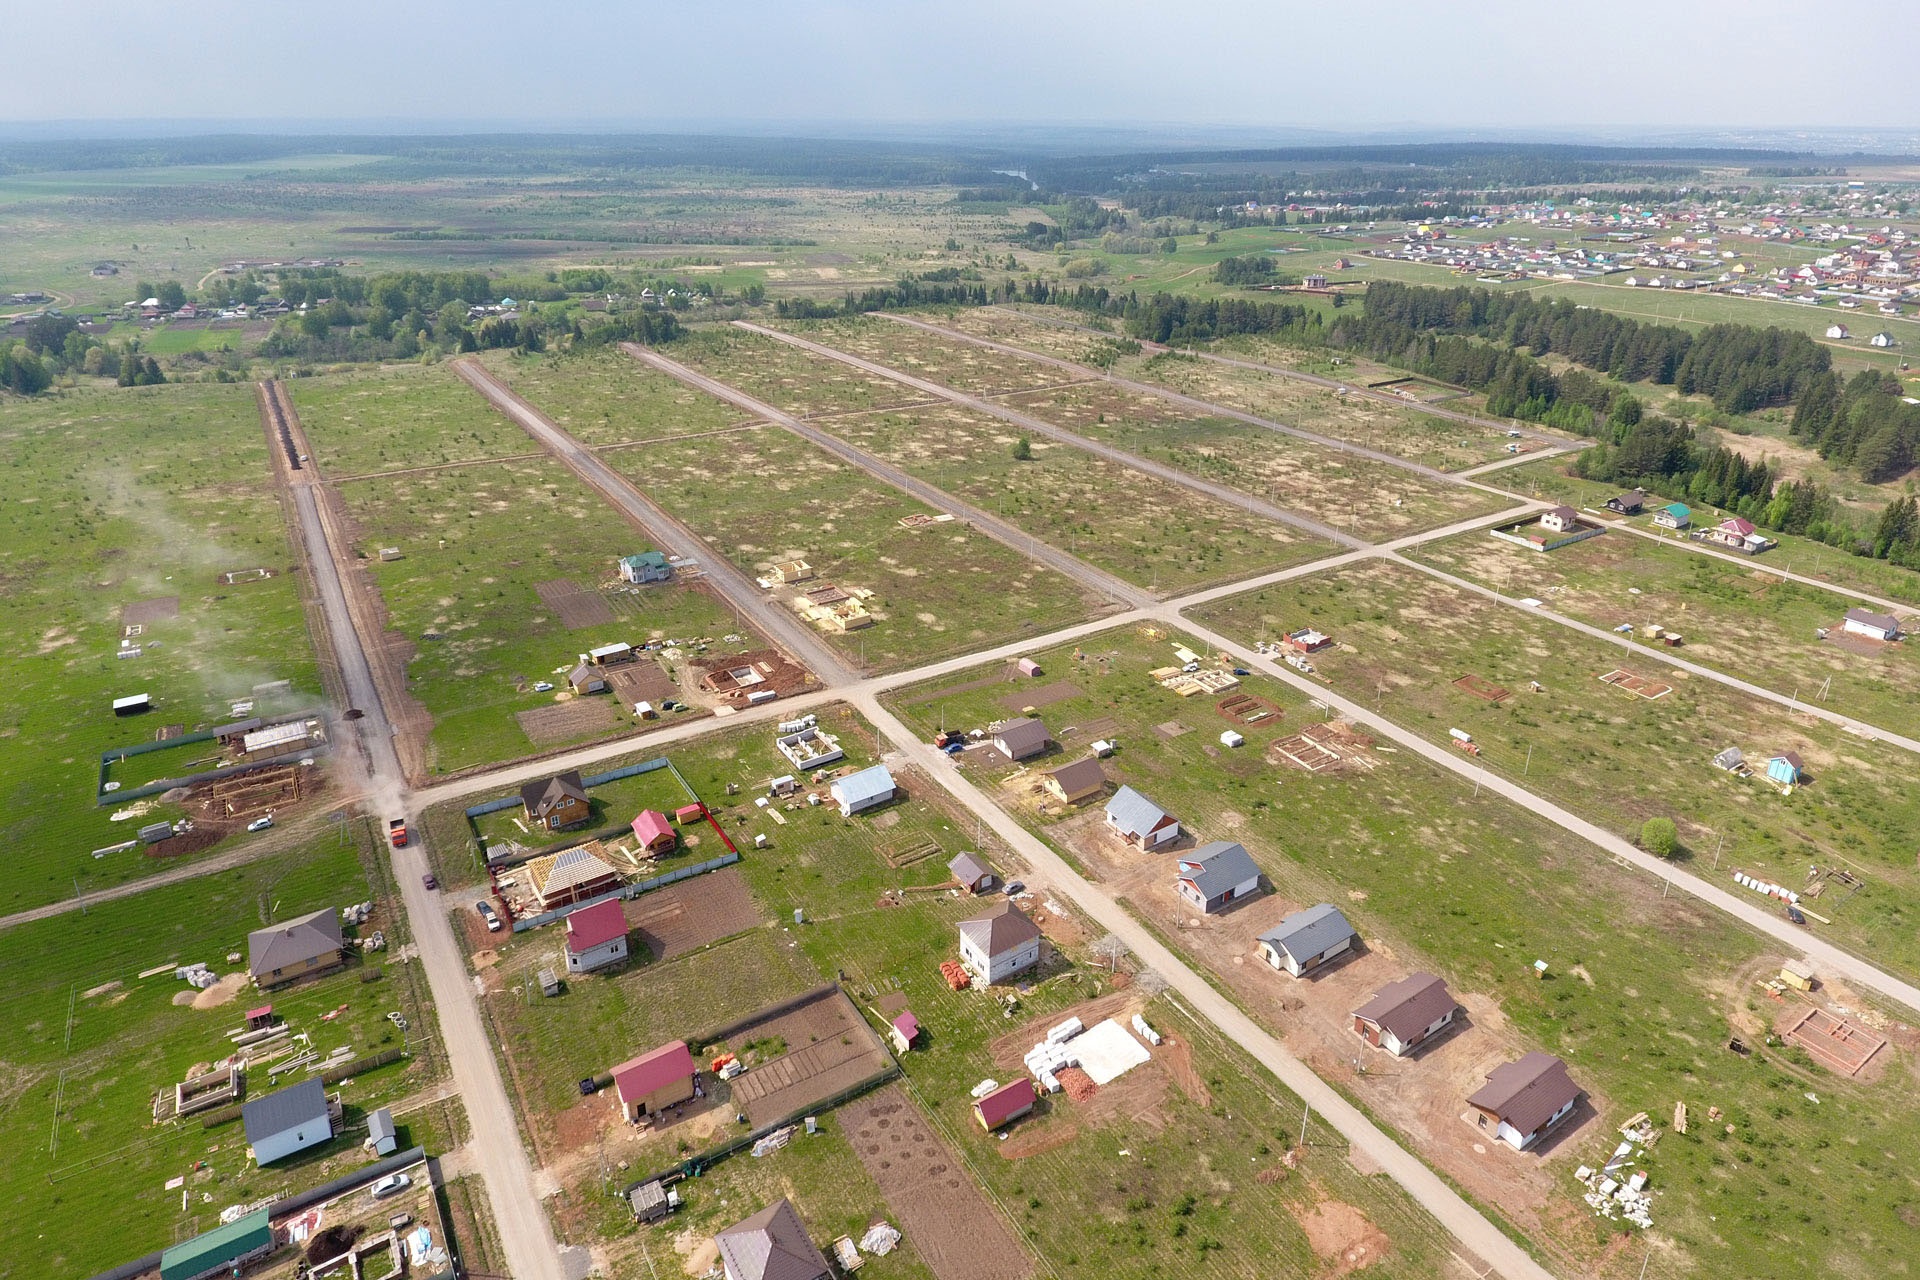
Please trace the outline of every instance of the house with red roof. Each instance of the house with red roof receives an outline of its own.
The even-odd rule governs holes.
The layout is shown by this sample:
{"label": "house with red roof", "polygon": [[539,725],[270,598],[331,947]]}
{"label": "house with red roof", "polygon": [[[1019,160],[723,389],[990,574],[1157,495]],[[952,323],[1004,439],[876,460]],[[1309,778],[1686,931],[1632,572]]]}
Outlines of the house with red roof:
{"label": "house with red roof", "polygon": [[586,973],[602,968],[628,956],[628,926],[622,903],[616,899],[609,899],[575,911],[566,917],[566,962],[569,973]]}
{"label": "house with red roof", "polygon": [[651,855],[657,855],[672,851],[677,842],[677,835],[664,813],[644,809],[631,823],[632,830],[646,852]]}
{"label": "house with red roof", "polygon": [[666,1109],[687,1101],[693,1097],[696,1068],[688,1045],[683,1041],[674,1041],[628,1061],[612,1069],[613,1082],[623,1115],[628,1121],[637,1123]]}
{"label": "house with red roof", "polygon": [[909,1051],[913,1041],[918,1037],[920,1028],[915,1015],[909,1010],[904,1010],[891,1021],[889,1028],[889,1038],[896,1053],[903,1055]]}
{"label": "house with red roof", "polygon": [[991,1132],[1033,1111],[1036,1099],[1031,1079],[1023,1077],[995,1089],[976,1101],[973,1108],[977,1120],[987,1132]]}

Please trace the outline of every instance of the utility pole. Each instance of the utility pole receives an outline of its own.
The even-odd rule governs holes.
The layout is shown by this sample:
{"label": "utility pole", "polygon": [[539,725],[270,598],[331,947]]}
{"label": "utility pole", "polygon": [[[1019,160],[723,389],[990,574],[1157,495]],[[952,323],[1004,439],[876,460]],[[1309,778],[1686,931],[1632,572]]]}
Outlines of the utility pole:
{"label": "utility pole", "polygon": [[1523,777],[1527,776],[1530,771],[1530,765],[1531,755],[1533,751],[1533,746],[1530,742],[1528,749],[1525,763],[1523,766]]}
{"label": "utility pole", "polygon": [[1310,1103],[1304,1106],[1301,1130],[1301,1134],[1298,1146],[1304,1148],[1306,1140],[1307,1127],[1311,1112],[1311,1108]]}

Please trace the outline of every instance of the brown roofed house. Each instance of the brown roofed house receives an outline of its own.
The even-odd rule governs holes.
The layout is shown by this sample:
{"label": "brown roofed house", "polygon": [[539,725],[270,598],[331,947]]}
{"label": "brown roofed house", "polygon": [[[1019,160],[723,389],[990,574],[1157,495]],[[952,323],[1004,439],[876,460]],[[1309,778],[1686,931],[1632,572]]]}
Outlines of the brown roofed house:
{"label": "brown roofed house", "polygon": [[992,736],[992,743],[1009,761],[1018,761],[1042,753],[1051,739],[1044,723],[1034,717],[1018,717],[1004,723]]}
{"label": "brown roofed house", "polygon": [[832,1273],[824,1257],[810,1239],[798,1215],[788,1200],[783,1198],[759,1212],[719,1232],[715,1238],[726,1280],[831,1280]]}
{"label": "brown roofed house", "polygon": [[1045,790],[1057,799],[1069,804],[1078,804],[1102,795],[1107,785],[1107,779],[1097,759],[1089,757],[1048,772],[1043,779]]}
{"label": "brown roofed house", "polygon": [[958,926],[961,961],[966,968],[988,985],[1001,982],[1036,965],[1040,958],[1041,929],[1010,900],[1005,900],[983,916],[960,922]]}
{"label": "brown roofed house", "polygon": [[527,818],[549,830],[561,830],[585,824],[591,818],[591,806],[580,774],[576,771],[570,771],[545,780],[527,783],[520,789],[524,808]]}
{"label": "brown roofed house", "polygon": [[1386,985],[1353,1014],[1355,1032],[1369,1043],[1396,1056],[1403,1056],[1453,1023],[1460,1007],[1441,978],[1427,973],[1416,973]]}
{"label": "brown roofed house", "polygon": [[1481,1128],[1494,1127],[1496,1139],[1524,1151],[1560,1120],[1570,1114],[1584,1093],[1569,1077],[1564,1061],[1555,1056],[1534,1050],[1515,1062],[1502,1065],[1487,1075],[1487,1084],[1467,1099]]}

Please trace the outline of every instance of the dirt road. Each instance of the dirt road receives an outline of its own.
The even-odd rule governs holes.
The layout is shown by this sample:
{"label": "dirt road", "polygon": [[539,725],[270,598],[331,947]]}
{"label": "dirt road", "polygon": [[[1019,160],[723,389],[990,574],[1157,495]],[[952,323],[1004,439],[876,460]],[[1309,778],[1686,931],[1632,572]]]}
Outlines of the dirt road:
{"label": "dirt road", "polygon": [[648,497],[632,482],[605,464],[598,456],[509,389],[475,360],[455,360],[451,369],[488,399],[493,406],[543,444],[552,455],[652,535],[669,554],[698,562],[711,583],[745,619],[828,685],[846,684],[857,678],[854,669],[799,619],[779,605],[691,529]]}
{"label": "dirt road", "polygon": [[[795,434],[861,470],[939,510],[952,513],[1013,550],[1059,572],[1108,601],[1124,601],[1137,608],[1153,598],[1140,589],[1018,529],[995,516],[981,510],[824,431],[733,388],[637,344],[622,343],[623,350],[645,364],[759,416]],[[777,337],[784,336],[752,326],[745,326]]]}

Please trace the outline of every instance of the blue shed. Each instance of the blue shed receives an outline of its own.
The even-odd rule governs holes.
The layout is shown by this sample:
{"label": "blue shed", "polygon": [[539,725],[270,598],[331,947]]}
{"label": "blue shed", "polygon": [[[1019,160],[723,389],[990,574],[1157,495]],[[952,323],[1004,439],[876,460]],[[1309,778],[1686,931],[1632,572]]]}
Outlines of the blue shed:
{"label": "blue shed", "polygon": [[1803,763],[1796,753],[1790,751],[1768,759],[1767,776],[1774,781],[1790,785],[1799,783],[1802,777]]}

